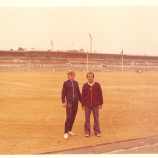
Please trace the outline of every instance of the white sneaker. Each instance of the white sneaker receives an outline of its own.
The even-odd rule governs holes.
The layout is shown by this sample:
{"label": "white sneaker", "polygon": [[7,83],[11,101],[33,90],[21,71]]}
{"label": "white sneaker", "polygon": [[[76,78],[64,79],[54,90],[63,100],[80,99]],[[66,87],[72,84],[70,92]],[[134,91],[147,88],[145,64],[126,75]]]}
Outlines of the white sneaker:
{"label": "white sneaker", "polygon": [[85,137],[89,137],[91,135],[89,134],[85,134]]}
{"label": "white sneaker", "polygon": [[64,139],[68,139],[68,133],[65,133],[64,135]]}
{"label": "white sneaker", "polygon": [[70,131],[69,130],[68,134],[74,136],[76,135],[74,132]]}
{"label": "white sneaker", "polygon": [[101,134],[99,133],[95,135],[98,137],[101,137]]}

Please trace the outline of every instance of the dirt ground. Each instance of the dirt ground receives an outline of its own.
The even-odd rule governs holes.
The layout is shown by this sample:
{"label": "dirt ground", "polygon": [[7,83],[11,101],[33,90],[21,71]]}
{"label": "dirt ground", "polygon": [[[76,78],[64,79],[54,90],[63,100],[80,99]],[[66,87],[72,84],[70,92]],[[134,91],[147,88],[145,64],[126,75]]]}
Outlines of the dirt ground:
{"label": "dirt ground", "polygon": [[[0,72],[0,155],[7,154],[11,155],[18,154],[37,154],[50,152],[60,150],[113,142],[144,137],[149,136],[158,135],[158,119],[157,115],[158,111],[158,73],[154,72],[145,72],[141,74],[133,72],[95,72],[95,80],[100,83],[103,91],[104,102],[103,107],[100,111],[100,124],[102,133],[102,137],[99,138],[94,135],[93,130],[93,118],[91,114],[91,121],[92,133],[89,138],[84,138],[84,112],[81,108],[80,103],[73,130],[77,135],[75,136],[71,136],[68,140],[64,140],[63,136],[64,132],[64,124],[66,116],[65,111],[61,103],[61,96],[62,84],[67,78],[66,72]],[[87,82],[86,76],[86,72],[76,72],[76,79],[79,83],[80,89],[81,91],[83,83]]]}

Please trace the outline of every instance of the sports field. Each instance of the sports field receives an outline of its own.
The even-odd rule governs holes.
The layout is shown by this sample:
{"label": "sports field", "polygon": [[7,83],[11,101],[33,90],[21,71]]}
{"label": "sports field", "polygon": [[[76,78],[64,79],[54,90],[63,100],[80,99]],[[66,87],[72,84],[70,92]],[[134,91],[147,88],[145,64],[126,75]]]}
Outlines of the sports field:
{"label": "sports field", "polygon": [[[158,72],[145,72],[141,74],[133,72],[95,72],[95,80],[100,83],[103,91],[104,102],[103,107],[100,111],[100,124],[102,133],[102,137],[98,138],[93,133],[93,117],[91,116],[92,135],[88,138],[84,138],[84,112],[81,108],[81,104],[80,103],[73,129],[77,136],[71,136],[68,140],[64,140],[63,135],[64,134],[65,110],[62,106],[61,101],[61,96],[62,84],[67,78],[67,72],[0,72],[0,154],[37,154],[50,152],[67,149],[113,142],[144,137],[149,136],[158,135],[158,76]],[[76,76],[75,79],[79,82],[80,90],[82,89],[82,85],[87,81],[86,76],[86,72],[76,72]]]}

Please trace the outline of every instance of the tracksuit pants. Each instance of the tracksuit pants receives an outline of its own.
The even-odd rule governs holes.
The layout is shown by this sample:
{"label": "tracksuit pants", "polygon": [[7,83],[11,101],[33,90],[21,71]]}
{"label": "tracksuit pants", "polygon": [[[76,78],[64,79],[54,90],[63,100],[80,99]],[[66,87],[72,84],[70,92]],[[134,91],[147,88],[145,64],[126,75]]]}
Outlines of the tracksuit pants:
{"label": "tracksuit pants", "polygon": [[73,100],[75,101],[68,101],[66,110],[66,114],[65,129],[65,133],[68,133],[68,131],[71,131],[74,123],[75,118],[77,113],[78,107],[78,100]]}
{"label": "tracksuit pants", "polygon": [[98,106],[87,106],[89,107],[85,107],[85,125],[84,126],[85,134],[90,134],[91,133],[90,120],[91,111],[92,111],[94,119],[94,124],[93,129],[95,134],[100,134],[101,133],[100,129],[99,120],[99,110]]}

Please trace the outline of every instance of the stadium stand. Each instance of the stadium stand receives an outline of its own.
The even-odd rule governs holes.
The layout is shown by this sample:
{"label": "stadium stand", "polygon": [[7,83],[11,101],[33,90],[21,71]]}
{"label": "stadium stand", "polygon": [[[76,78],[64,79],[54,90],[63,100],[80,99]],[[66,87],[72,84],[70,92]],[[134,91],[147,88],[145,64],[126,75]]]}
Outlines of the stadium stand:
{"label": "stadium stand", "polygon": [[[75,52],[69,51],[71,52],[49,51],[0,51],[0,69],[3,70],[10,70],[14,69],[19,70],[50,70],[54,69],[59,70],[76,69],[81,70],[86,70],[87,64],[87,54],[88,56],[88,67],[90,70],[103,71],[112,71],[110,70],[120,71],[122,66],[122,55],[120,54],[111,54],[91,53]],[[123,55],[123,64],[124,70],[135,70],[139,69],[150,70],[154,70],[158,69],[158,56],[145,56],[127,55]]]}

